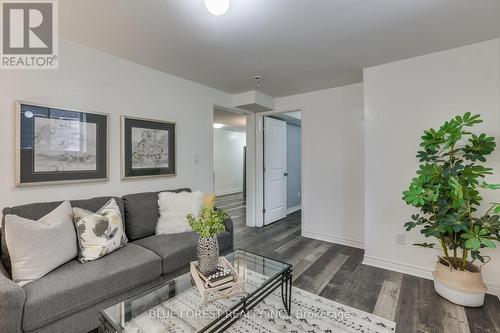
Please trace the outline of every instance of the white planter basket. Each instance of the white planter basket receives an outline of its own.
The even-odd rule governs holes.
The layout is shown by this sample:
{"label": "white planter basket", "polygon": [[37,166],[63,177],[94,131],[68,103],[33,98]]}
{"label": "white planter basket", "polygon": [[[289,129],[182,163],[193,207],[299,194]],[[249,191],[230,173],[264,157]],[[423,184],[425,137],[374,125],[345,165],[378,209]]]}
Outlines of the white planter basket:
{"label": "white planter basket", "polygon": [[435,290],[439,295],[453,303],[468,307],[481,307],[484,303],[484,299],[487,288],[483,281],[480,268],[469,263],[467,267],[469,271],[462,271],[454,269],[438,261],[435,271],[433,273]]}

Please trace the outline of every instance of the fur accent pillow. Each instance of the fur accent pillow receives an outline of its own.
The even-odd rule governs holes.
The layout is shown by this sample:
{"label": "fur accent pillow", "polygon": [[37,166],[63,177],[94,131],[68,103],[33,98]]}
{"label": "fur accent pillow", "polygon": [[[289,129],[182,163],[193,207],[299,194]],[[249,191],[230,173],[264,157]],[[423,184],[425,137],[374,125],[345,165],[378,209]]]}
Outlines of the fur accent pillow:
{"label": "fur accent pillow", "polygon": [[95,213],[81,208],[73,208],[74,215],[77,232],[79,248],[80,248],[78,259],[81,263],[92,261],[100,258],[114,251],[123,246],[128,242],[125,233],[120,211],[115,199],[111,199]]}
{"label": "fur accent pillow", "polygon": [[173,234],[187,232],[191,231],[186,215],[191,214],[196,216],[200,213],[202,206],[203,193],[199,191],[190,193],[186,192],[177,193],[171,192],[161,192],[158,196],[159,198],[158,203],[160,215],[156,228],[156,234]]}
{"label": "fur accent pillow", "polygon": [[77,242],[76,234],[73,222],[73,212],[69,201],[65,201],[48,214],[36,221],[14,215],[9,214],[5,216],[5,237],[7,246],[10,254],[12,270],[12,277],[14,282],[21,286],[40,278],[56,268],[75,258],[78,254]]}

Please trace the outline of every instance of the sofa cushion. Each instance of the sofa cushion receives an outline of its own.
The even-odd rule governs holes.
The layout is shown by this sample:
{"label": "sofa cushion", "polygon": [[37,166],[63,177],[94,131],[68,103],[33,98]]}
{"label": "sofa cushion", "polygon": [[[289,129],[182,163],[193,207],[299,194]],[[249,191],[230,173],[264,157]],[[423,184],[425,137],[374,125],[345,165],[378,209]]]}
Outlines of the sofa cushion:
{"label": "sofa cushion", "polygon": [[106,299],[158,278],[161,274],[162,269],[160,257],[145,248],[132,244],[127,245],[98,260],[83,264],[74,260],[56,269],[45,276],[23,287],[26,294],[26,302],[24,312],[23,327],[24,331],[31,331],[96,304]]}
{"label": "sofa cushion", "polygon": [[[156,235],[134,241],[134,243],[152,251],[160,256],[162,259],[163,274],[170,274],[189,265],[190,262],[196,260],[197,254],[197,243],[199,238],[198,234],[191,232],[185,233],[161,235]],[[226,253],[231,249],[231,243],[232,235],[226,231],[218,235],[219,250],[221,254]]]}
{"label": "sofa cushion", "polygon": [[125,231],[129,240],[135,240],[154,235],[157,222],[159,217],[158,198],[158,194],[161,192],[173,192],[177,193],[182,192],[192,192],[187,187],[175,190],[169,190],[154,192],[136,193],[123,196],[124,207],[125,211]]}
{"label": "sofa cushion", "polygon": [[[17,215],[21,217],[33,220],[37,220],[51,212],[60,205],[64,201],[58,201],[56,202],[51,202],[35,203],[12,207],[4,208],[2,212],[3,213],[2,224],[2,230],[5,230],[5,215],[10,214]],[[79,207],[94,212],[98,210],[112,198],[114,198],[120,209],[122,216],[124,216],[123,200],[121,198],[113,197],[98,197],[94,198],[81,200],[74,200],[70,201],[72,207]],[[5,233],[2,231],[1,236],[2,261],[9,274],[11,274],[10,258],[5,240]]]}

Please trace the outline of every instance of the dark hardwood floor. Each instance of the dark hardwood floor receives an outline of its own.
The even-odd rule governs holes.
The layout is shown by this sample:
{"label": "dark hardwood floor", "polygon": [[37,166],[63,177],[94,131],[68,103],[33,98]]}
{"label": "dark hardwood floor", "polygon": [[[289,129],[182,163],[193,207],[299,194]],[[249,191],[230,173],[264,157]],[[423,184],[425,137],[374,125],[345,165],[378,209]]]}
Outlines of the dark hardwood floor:
{"label": "dark hardwood floor", "polygon": [[397,323],[397,332],[408,333],[459,333],[466,332],[477,333],[481,332],[494,333],[500,332],[500,301],[496,296],[487,295],[485,304],[482,308],[466,309],[448,302],[435,293],[432,281],[408,275],[368,266],[362,264],[364,250],[302,237],[300,225],[300,212],[295,212],[283,220],[262,228],[250,228],[245,225],[245,201],[242,194],[217,197],[217,206],[227,212],[233,219],[235,226],[235,248],[241,248],[290,263],[294,265],[294,286],[304,289],[340,303],[393,320]]}

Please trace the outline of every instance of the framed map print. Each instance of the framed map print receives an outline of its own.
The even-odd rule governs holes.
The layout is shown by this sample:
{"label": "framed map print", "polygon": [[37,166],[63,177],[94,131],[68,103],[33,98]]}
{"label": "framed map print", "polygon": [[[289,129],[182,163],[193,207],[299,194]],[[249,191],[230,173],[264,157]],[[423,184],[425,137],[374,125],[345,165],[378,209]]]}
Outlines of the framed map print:
{"label": "framed map print", "polygon": [[122,179],[139,177],[172,176],[176,175],[175,142],[175,123],[171,122],[147,119],[122,116]]}
{"label": "framed map print", "polygon": [[107,146],[108,136],[108,115],[104,114],[78,111],[32,104],[17,101],[16,106],[16,185],[21,186],[71,182],[106,181],[108,176]]}

